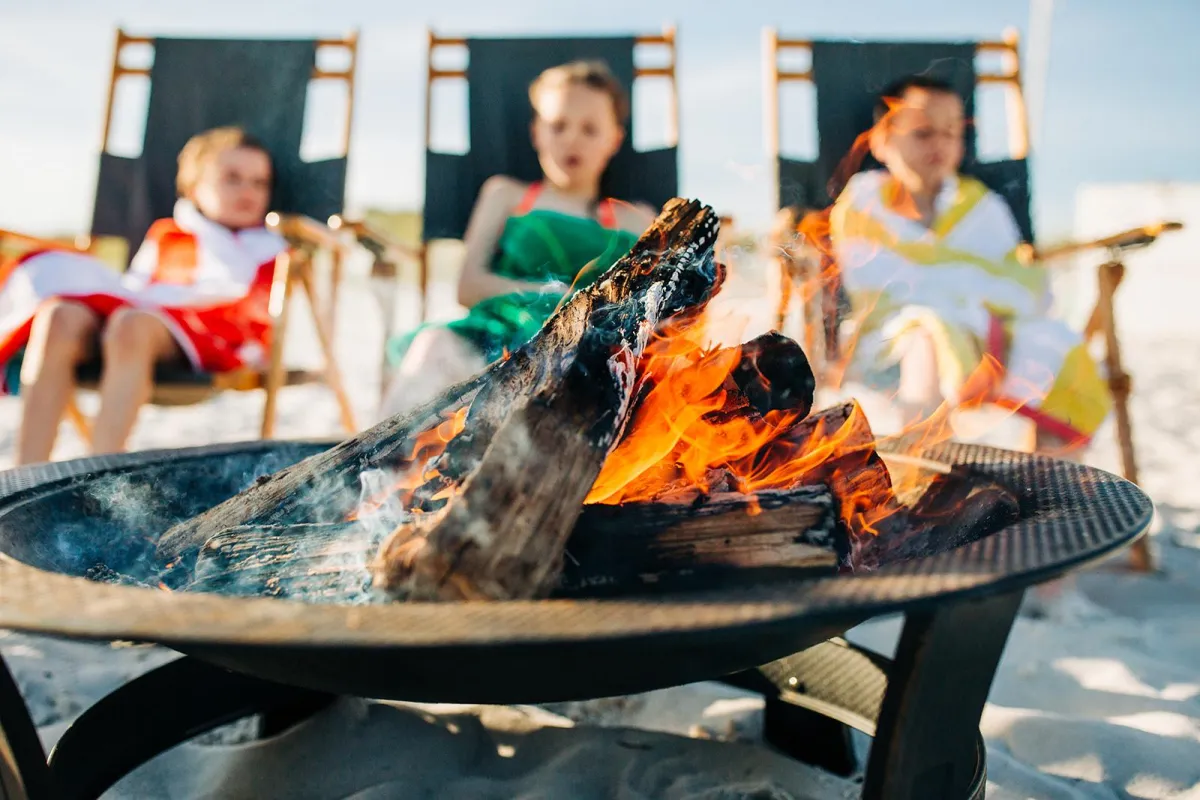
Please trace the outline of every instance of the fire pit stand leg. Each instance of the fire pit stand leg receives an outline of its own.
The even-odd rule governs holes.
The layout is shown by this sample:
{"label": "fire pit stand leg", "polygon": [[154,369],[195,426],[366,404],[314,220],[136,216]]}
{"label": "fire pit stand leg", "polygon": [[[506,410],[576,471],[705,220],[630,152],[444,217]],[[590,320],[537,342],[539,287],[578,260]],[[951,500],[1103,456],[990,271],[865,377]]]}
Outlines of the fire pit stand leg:
{"label": "fire pit stand leg", "polygon": [[1,654],[0,656],[0,800],[17,800],[22,797],[31,800],[44,800],[52,797],[50,775],[45,756],[38,734],[21,694]]}
{"label": "fire pit stand leg", "polygon": [[15,681],[0,657],[0,800],[45,800],[80,800],[97,798],[135,768],[172,747],[205,732],[256,713],[281,713],[286,716],[298,709],[309,714],[330,697],[324,693],[277,684],[217,668],[186,655],[130,681],[88,708],[63,734],[48,760]]}
{"label": "fire pit stand leg", "polygon": [[860,768],[847,729],[854,728],[873,737],[864,783],[863,800],[980,800],[985,783],[987,758],[978,723],[1022,595],[1018,592],[986,599],[960,602],[907,615],[894,662],[837,637],[776,661],[724,678],[726,683],[765,695],[764,740],[783,753],[836,774],[848,775]]}
{"label": "fire pit stand leg", "polygon": [[960,800],[967,797],[983,765],[978,763],[977,742],[981,715],[1023,593],[1018,592],[984,599],[950,603],[925,611],[908,613],[889,675],[888,688],[882,704],[864,782],[863,800]]}
{"label": "fire pit stand leg", "polygon": [[268,713],[297,706],[310,707],[324,693],[278,684],[222,669],[185,655],[130,681],[91,706],[67,729],[50,755],[49,763],[58,798],[73,800],[97,797],[138,766],[174,746],[213,729],[257,713]]}

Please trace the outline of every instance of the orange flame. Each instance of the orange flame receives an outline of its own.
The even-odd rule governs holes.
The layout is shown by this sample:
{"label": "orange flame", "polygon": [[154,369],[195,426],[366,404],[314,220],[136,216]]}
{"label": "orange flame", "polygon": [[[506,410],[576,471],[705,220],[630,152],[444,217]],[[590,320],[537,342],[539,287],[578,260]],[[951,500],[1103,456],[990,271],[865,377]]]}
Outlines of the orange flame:
{"label": "orange flame", "polygon": [[[879,534],[882,523],[901,508],[896,497],[911,486],[893,484],[877,453],[878,444],[861,408],[855,402],[846,415],[818,416],[809,422],[799,410],[775,410],[762,413],[749,408],[732,377],[743,361],[743,347],[714,347],[711,313],[681,315],[654,334],[639,362],[635,409],[618,444],[609,455],[585,500],[588,505],[677,500],[715,491],[733,491],[750,496],[748,513],[761,513],[753,494],[819,482],[828,483],[839,503],[842,517],[854,533]],[[999,361],[986,355],[969,378],[955,405],[945,404],[925,420],[908,420],[902,432],[886,440],[891,449],[919,451],[953,438],[952,413],[997,401],[996,392],[1004,373]],[[818,298],[826,307],[820,317],[831,318],[840,278],[830,237],[829,209],[808,213],[793,230],[819,255],[819,264],[800,285],[804,305]],[[466,408],[416,438],[408,470],[392,489],[364,505],[376,508],[396,495],[407,506],[414,490],[437,474],[425,468],[465,426]],[[859,135],[829,182],[829,196],[837,196],[868,155],[872,136],[904,106],[899,99],[887,98],[887,113],[870,129]],[[841,346],[829,371],[833,386],[839,386],[857,343],[853,339]],[[438,496],[449,497],[457,489],[448,485]]]}
{"label": "orange flame", "polygon": [[391,487],[360,503],[358,508],[348,516],[347,521],[354,521],[377,510],[393,498],[407,506],[414,491],[423,484],[437,476],[437,470],[426,470],[426,466],[443,452],[450,441],[465,429],[468,406],[464,406],[456,411],[447,419],[417,435],[405,460],[407,467],[401,471],[396,481]]}
{"label": "orange flame", "polygon": [[[742,346],[713,350],[705,347],[702,326],[677,325],[658,334],[648,346],[641,377],[643,393],[619,444],[611,451],[585,502],[593,505],[692,499],[697,493],[728,491],[749,494],[822,482],[830,486],[840,505],[841,515],[854,533],[877,534],[883,521],[900,510],[897,493],[912,486],[892,486],[890,473],[877,456],[877,441],[861,407],[854,402],[845,416],[818,413],[806,419],[799,410],[774,410],[761,414],[749,408],[732,377],[745,355]],[[951,412],[992,401],[1003,372],[997,360],[986,356],[964,385],[963,393],[954,406],[945,404],[925,420],[914,420],[901,434],[887,440],[892,449],[918,451],[952,438]]]}

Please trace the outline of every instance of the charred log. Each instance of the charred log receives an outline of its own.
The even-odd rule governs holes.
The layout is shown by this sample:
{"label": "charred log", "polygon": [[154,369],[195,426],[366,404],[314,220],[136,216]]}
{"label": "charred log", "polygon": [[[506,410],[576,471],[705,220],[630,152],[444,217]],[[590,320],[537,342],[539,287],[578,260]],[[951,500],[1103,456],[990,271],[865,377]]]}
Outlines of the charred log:
{"label": "charred log", "polygon": [[[587,302],[570,303],[548,328],[563,335],[552,344],[551,351],[574,353],[566,369],[546,371],[530,402],[515,405],[486,443],[474,439],[464,446],[456,436],[434,468],[441,476],[458,474],[462,466],[475,465],[442,509],[401,527],[382,545],[375,569],[377,584],[398,595],[423,599],[518,599],[545,596],[557,581],[561,553],[585,500],[610,451],[622,433],[630,411],[637,379],[637,364],[655,327],[681,311],[693,312],[704,305],[721,279],[711,257],[717,222],[709,208],[669,206],[663,217],[672,220],[662,232],[668,250],[651,258],[644,248],[636,248],[629,269],[616,275],[630,286],[613,296],[600,293]],[[440,477],[431,488],[435,493],[442,488]]]}
{"label": "charred log", "polygon": [[566,546],[558,593],[567,596],[586,596],[643,591],[652,588],[664,590],[732,581],[739,575],[761,577],[761,570],[777,569],[794,578],[798,574],[832,574],[848,555],[848,547],[832,495],[826,487],[818,485],[777,492],[763,492],[753,496],[737,495],[714,496],[699,504],[655,503],[587,506]]}
{"label": "charred log", "polygon": [[[711,578],[728,581],[739,571],[786,570],[786,574],[831,574],[846,557],[848,544],[838,523],[833,497],[824,486],[809,486],[786,492],[766,492],[753,497],[734,495],[711,498],[701,505],[647,504],[584,507],[565,546],[561,575],[550,596],[579,597],[687,586]],[[385,601],[391,598],[374,586],[368,566],[380,543],[360,522],[321,525],[242,527],[223,532],[206,542],[198,554],[192,579],[178,588],[236,596],[261,596],[341,604]]]}

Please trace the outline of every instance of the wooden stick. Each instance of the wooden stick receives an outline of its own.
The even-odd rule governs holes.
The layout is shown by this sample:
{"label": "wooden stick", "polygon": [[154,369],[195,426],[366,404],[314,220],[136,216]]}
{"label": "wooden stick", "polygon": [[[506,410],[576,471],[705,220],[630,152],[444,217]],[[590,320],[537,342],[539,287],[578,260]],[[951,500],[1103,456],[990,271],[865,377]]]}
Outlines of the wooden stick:
{"label": "wooden stick", "polygon": [[[325,358],[325,381],[333,393],[338,405],[342,424],[347,433],[354,434],[358,429],[353,408],[341,377],[334,348],[332,325],[332,314],[322,315],[317,304],[315,285],[311,269],[307,268],[301,271],[299,279],[308,301],[313,317],[314,328],[317,334],[320,347]],[[336,296],[331,302],[336,302]]]}
{"label": "wooden stick", "polygon": [[156,553],[163,563],[180,559],[191,560],[207,540],[221,532],[245,525],[287,525],[311,521],[315,508],[322,508],[330,515],[345,517],[353,511],[358,501],[360,476],[367,469],[388,468],[406,464],[419,434],[436,427],[473,399],[495,367],[448,389],[435,399],[405,414],[387,419],[368,430],[296,465],[261,480],[244,492],[204,513],[170,528],[159,540]]}
{"label": "wooden stick", "polygon": [[891,452],[884,450],[880,450],[879,455],[885,463],[892,463],[924,470],[939,474],[948,475],[954,472],[953,466],[942,462],[905,453]]}
{"label": "wooden stick", "polygon": [[273,321],[270,351],[265,389],[264,407],[260,433],[262,438],[267,439],[273,437],[276,417],[278,391],[283,385],[285,374],[283,359],[285,341],[288,325],[293,287],[293,258],[298,258],[289,249],[276,256],[269,307],[269,311]]}
{"label": "wooden stick", "polygon": [[[1095,314],[1098,318],[1098,327],[1104,338],[1105,362],[1109,388],[1114,402],[1114,420],[1121,460],[1123,477],[1134,483],[1139,483],[1139,474],[1132,432],[1132,420],[1128,403],[1131,390],[1131,379],[1124,369],[1119,338],[1115,320],[1115,295],[1124,275],[1124,265],[1118,262],[1107,262],[1098,267],[1099,294]],[[1136,572],[1149,572],[1154,569],[1153,558],[1149,548],[1148,537],[1142,536],[1130,548],[1130,568]]]}

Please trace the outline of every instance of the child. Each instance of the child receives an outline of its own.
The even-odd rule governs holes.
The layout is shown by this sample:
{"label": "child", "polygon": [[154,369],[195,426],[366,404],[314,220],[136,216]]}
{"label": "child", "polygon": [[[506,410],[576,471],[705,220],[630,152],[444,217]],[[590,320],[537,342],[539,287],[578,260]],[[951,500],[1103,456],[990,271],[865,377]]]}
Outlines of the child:
{"label": "child", "polygon": [[625,91],[602,62],[576,62],[546,70],[531,84],[529,95],[533,109],[532,138],[544,178],[530,185],[506,176],[492,176],[481,188],[464,237],[465,259],[458,287],[458,301],[470,310],[464,318],[446,324],[426,326],[389,343],[390,359],[399,364],[381,407],[387,417],[412,408],[481,370],[488,363],[527,342],[550,317],[566,293],[592,282],[629,250],[654,217],[651,209],[599,197],[601,178],[622,144],[629,102]]}
{"label": "child", "polygon": [[0,362],[11,377],[18,369],[23,411],[15,461],[20,465],[50,458],[60,421],[75,390],[77,367],[97,355],[101,359],[100,410],[95,422],[92,449],[97,454],[123,450],[141,406],[149,400],[155,365],[177,362],[202,371],[225,371],[259,363],[269,351],[271,321],[268,306],[275,257],[287,248],[284,240],[264,227],[273,185],[273,165],[265,147],[238,128],[219,128],[194,136],[181,151],[177,179],[179,197],[172,218],[155,221],[124,276],[90,256],[62,249],[29,252],[0,274]]}
{"label": "child", "polygon": [[830,217],[830,233],[841,276],[853,309],[853,361],[869,374],[899,364],[898,401],[908,423],[923,417],[944,401],[953,405],[976,398],[960,397],[967,379],[989,354],[1005,369],[986,398],[1016,410],[1036,423],[1039,448],[1084,446],[1109,413],[1112,400],[1080,334],[1047,316],[1050,300],[1045,271],[1022,263],[1020,232],[1004,200],[976,180],[957,173],[964,156],[964,104],[948,84],[924,77],[909,77],[884,93],[869,140],[872,155],[886,168],[854,174],[834,204]]}

